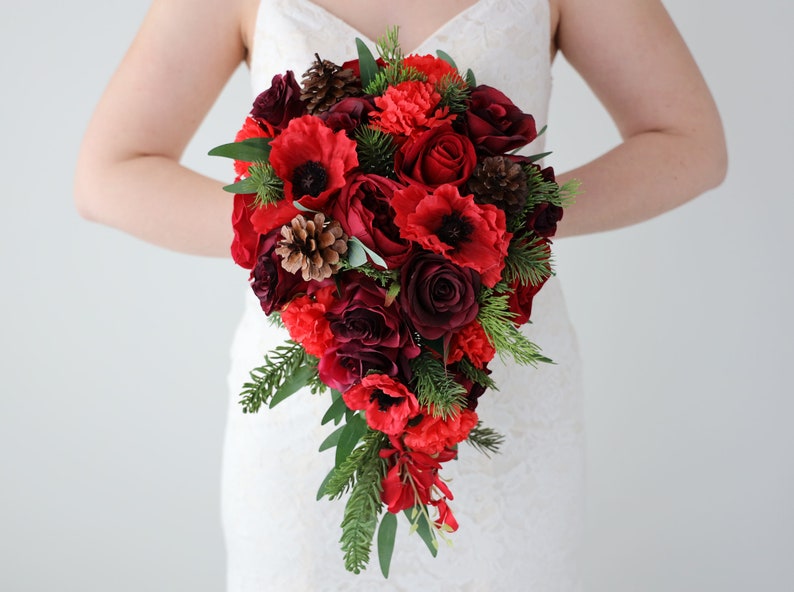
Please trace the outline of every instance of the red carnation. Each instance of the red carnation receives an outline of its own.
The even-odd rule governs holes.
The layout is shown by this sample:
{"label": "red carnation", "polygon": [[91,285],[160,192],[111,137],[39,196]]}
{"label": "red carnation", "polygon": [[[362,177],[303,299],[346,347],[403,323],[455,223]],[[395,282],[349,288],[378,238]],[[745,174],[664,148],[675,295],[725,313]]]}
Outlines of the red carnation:
{"label": "red carnation", "polygon": [[479,322],[475,320],[454,333],[450,341],[449,352],[446,362],[449,364],[460,361],[465,355],[471,362],[475,366],[482,369],[490,361],[494,358],[496,351],[493,345]]}
{"label": "red carnation", "polygon": [[467,267],[480,273],[484,286],[493,287],[500,279],[512,234],[507,232],[504,212],[491,204],[476,205],[472,196],[461,196],[454,186],[444,185],[428,195],[425,191],[413,186],[394,193],[392,204],[396,214],[395,222],[400,228],[402,237],[416,242],[426,249],[444,256],[461,267]]}
{"label": "red carnation", "polygon": [[431,55],[410,55],[404,58],[403,63],[405,67],[412,67],[427,76],[427,82],[434,85],[439,83],[444,77],[448,75],[460,81],[460,77],[456,69],[452,67],[449,63],[441,59]]}
{"label": "red carnation", "polygon": [[407,81],[394,86],[390,86],[383,95],[375,98],[375,103],[380,111],[371,113],[370,117],[373,126],[387,133],[399,136],[411,136],[416,132],[438,126],[454,119],[456,115],[448,113],[448,107],[437,108],[441,97],[435,90],[432,84],[419,81]]}
{"label": "red carnation", "polygon": [[343,393],[344,401],[351,410],[365,410],[366,423],[373,429],[395,436],[402,433],[408,421],[418,413],[419,405],[415,395],[408,390],[404,385],[383,374],[370,374],[362,379],[360,383],[352,387]]}
{"label": "red carnation", "polygon": [[334,337],[331,331],[329,322],[325,316],[328,301],[333,299],[334,286],[330,285],[320,289],[313,299],[310,295],[301,295],[293,299],[281,312],[281,319],[288,331],[292,340],[302,345],[308,353],[319,358],[334,343]]}
{"label": "red carnation", "polygon": [[423,409],[424,415],[422,419],[418,424],[407,427],[405,431],[404,442],[410,449],[429,454],[436,454],[447,448],[452,447],[467,438],[471,430],[476,426],[478,419],[476,412],[466,409],[462,409],[456,414],[451,414],[444,418],[440,416],[433,416],[432,410]]}
{"label": "red carnation", "polygon": [[332,194],[344,187],[346,174],[358,165],[355,142],[346,136],[344,132],[335,132],[328,127],[317,117],[307,115],[291,120],[284,132],[270,143],[271,151],[269,160],[279,178],[284,181],[284,192],[287,199],[294,199],[308,209],[317,211],[321,210]]}

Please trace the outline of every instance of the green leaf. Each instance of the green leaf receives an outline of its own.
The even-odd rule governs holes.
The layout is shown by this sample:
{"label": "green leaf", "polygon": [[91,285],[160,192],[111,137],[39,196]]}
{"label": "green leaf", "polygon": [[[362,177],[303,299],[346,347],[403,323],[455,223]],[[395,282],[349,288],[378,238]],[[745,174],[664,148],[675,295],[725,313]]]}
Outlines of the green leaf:
{"label": "green leaf", "polygon": [[378,71],[378,67],[375,58],[367,46],[360,38],[355,38],[359,62],[360,75],[362,88],[366,88],[375,77]]}
{"label": "green leaf", "polygon": [[546,152],[533,155],[526,157],[527,158],[527,162],[535,162],[540,160],[552,154],[551,150],[550,152]]}
{"label": "green leaf", "polygon": [[359,240],[354,237],[348,241],[348,264],[353,268],[361,267],[367,263],[367,257],[363,245]]}
{"label": "green leaf", "polygon": [[457,70],[457,66],[453,59],[445,52],[441,50],[437,50],[436,53],[439,58],[444,61]]}
{"label": "green leaf", "polygon": [[[354,243],[362,249],[370,258],[374,264],[384,268],[388,267],[385,261],[381,256],[365,245],[356,237],[350,237],[348,244],[348,248],[350,248],[350,244]],[[364,261],[366,264],[366,256]],[[357,265],[357,267],[361,265]]]}
{"label": "green leaf", "polygon": [[468,86],[473,88],[477,86],[475,75],[471,69],[468,69],[466,73],[465,79]]}
{"label": "green leaf", "polygon": [[341,435],[346,426],[342,426],[338,428],[328,436],[325,439],[320,445],[319,450],[321,452],[334,447],[338,445]]}
{"label": "green leaf", "polygon": [[382,573],[385,578],[388,578],[391,559],[392,557],[396,535],[397,525],[397,520],[396,515],[390,512],[386,512],[382,519],[378,532],[378,536],[377,540],[379,561]]}
{"label": "green leaf", "polygon": [[544,125],[537,133],[537,137],[539,137],[543,135],[547,130],[548,125]]}
{"label": "green leaf", "polygon": [[231,193],[240,194],[252,194],[257,192],[259,185],[256,180],[248,177],[237,182],[223,187],[223,190]]}
{"label": "green leaf", "polygon": [[238,142],[231,143],[218,146],[209,151],[209,156],[217,156],[229,158],[244,162],[255,162],[260,161],[267,162],[270,154],[270,143],[273,138],[258,138],[251,138]]}
{"label": "green leaf", "polygon": [[325,495],[326,486],[329,482],[335,473],[335,469],[331,469],[326,476],[320,486],[317,493],[316,498],[317,501],[321,500]]}
{"label": "green leaf", "polygon": [[316,368],[309,366],[303,366],[299,368],[287,378],[275,392],[269,403],[269,407],[272,408],[296,392],[301,388],[307,385],[311,378],[316,372]]}
{"label": "green leaf", "polygon": [[404,511],[413,524],[416,531],[425,543],[430,551],[433,557],[437,557],[438,545],[435,535],[431,528],[426,516],[426,512],[418,512],[418,518],[414,511],[412,519],[412,508]]}
{"label": "green leaf", "polygon": [[296,200],[297,201],[293,201],[292,205],[298,210],[306,213],[310,213],[314,214],[321,213],[317,211],[310,209],[305,206],[301,204]]}
{"label": "green leaf", "polygon": [[337,425],[341,420],[347,407],[342,397],[337,391],[333,391],[334,400],[329,408],[321,420],[321,426],[332,421]]}
{"label": "green leaf", "polygon": [[351,453],[367,430],[367,425],[364,419],[360,415],[356,414],[351,417],[343,428],[337,445],[336,456],[336,465],[339,466],[348,456]]}

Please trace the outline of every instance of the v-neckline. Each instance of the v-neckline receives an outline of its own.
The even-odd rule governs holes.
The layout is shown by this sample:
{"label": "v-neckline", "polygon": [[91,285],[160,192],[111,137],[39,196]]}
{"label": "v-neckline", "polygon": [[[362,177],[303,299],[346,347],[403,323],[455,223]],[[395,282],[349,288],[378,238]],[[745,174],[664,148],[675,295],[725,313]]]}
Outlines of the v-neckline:
{"label": "v-neckline", "polygon": [[[435,29],[431,34],[424,39],[414,48],[410,51],[404,51],[405,56],[418,53],[423,47],[440,34],[442,31],[484,4],[490,2],[490,0],[478,0],[454,15]],[[328,19],[341,24],[359,37],[364,41],[374,46],[377,41],[361,31],[344,19],[322,6],[316,3],[312,0],[290,0],[293,2],[301,3],[308,7],[317,11],[322,14]]]}

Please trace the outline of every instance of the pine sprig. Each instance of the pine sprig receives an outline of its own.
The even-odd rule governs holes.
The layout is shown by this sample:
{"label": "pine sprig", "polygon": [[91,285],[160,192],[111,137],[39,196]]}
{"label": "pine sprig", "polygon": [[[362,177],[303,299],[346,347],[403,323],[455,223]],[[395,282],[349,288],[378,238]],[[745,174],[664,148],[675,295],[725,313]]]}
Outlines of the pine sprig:
{"label": "pine sprig", "polygon": [[475,383],[482,385],[484,388],[494,390],[499,390],[494,380],[483,370],[473,365],[470,360],[464,357],[458,363],[458,368],[465,377]]}
{"label": "pine sprig", "polygon": [[504,280],[510,285],[517,279],[523,284],[539,285],[553,274],[552,264],[546,244],[519,237],[512,240],[508,247],[508,252],[505,262],[505,269],[503,275]]}
{"label": "pine sprig", "polygon": [[544,179],[543,175],[537,167],[530,165],[525,165],[523,169],[527,176],[528,197],[526,206],[526,210],[530,210],[542,202],[548,202],[560,207],[566,207],[572,204],[579,192],[580,182],[574,179],[567,182],[561,187],[554,181]]}
{"label": "pine sprig", "polygon": [[397,149],[391,135],[380,130],[367,127],[359,127],[355,133],[355,138],[360,169],[365,173],[376,174],[394,179],[396,175],[394,169],[394,155]]}
{"label": "pine sprig", "polygon": [[273,167],[268,163],[262,162],[258,162],[250,166],[248,171],[250,180],[256,185],[256,197],[253,204],[258,207],[273,205],[284,198],[284,185],[282,180],[277,176]]}
{"label": "pine sprig", "polygon": [[399,26],[393,26],[388,28],[385,35],[379,37],[376,41],[376,49],[380,57],[388,64],[393,64],[400,63],[403,59],[403,53],[399,41]]}
{"label": "pine sprig", "polygon": [[369,85],[364,90],[365,94],[377,96],[383,95],[389,86],[395,86],[403,82],[412,81],[427,81],[427,76],[412,66],[406,66],[401,62],[397,62],[380,69]]}
{"label": "pine sprig", "polygon": [[469,434],[466,442],[488,457],[492,454],[498,453],[501,446],[504,442],[504,436],[500,434],[491,428],[484,427],[480,420]]}
{"label": "pine sprig", "polygon": [[440,105],[449,107],[449,111],[453,113],[462,113],[467,110],[471,93],[470,87],[461,79],[459,75],[452,73],[448,73],[440,80],[436,86],[436,90],[441,96]]}
{"label": "pine sprig", "polygon": [[353,450],[344,461],[334,469],[325,486],[323,494],[332,500],[341,498],[343,494],[347,493],[355,483],[357,470],[362,466],[376,457],[387,441],[385,435],[381,432],[369,429],[362,439],[362,444]]}
{"label": "pine sprig", "polygon": [[339,266],[339,271],[354,270],[376,281],[381,287],[390,288],[393,284],[397,283],[399,288],[399,270],[385,270],[374,267],[370,262],[360,266],[353,267],[345,260],[341,260]]}
{"label": "pine sprig", "polygon": [[350,496],[346,505],[341,525],[342,535],[340,540],[346,569],[357,574],[366,567],[369,560],[371,547],[382,506],[381,495],[382,487],[381,483],[386,473],[386,461],[378,456],[379,448],[372,446],[362,458],[355,475],[355,479]]}
{"label": "pine sprig", "polygon": [[484,289],[480,297],[480,307],[477,318],[489,339],[503,361],[509,355],[517,364],[537,366],[538,362],[552,362],[549,358],[542,355],[539,348],[525,337],[516,327],[513,322],[515,315],[509,309],[508,300],[509,294],[497,294],[492,290]]}
{"label": "pine sprig", "polygon": [[244,413],[256,413],[264,405],[268,405],[278,390],[286,384],[288,380],[306,372],[303,368],[309,367],[315,370],[310,374],[316,374],[317,359],[307,353],[302,346],[288,339],[284,345],[278,346],[265,356],[263,365],[250,372],[251,382],[244,383],[241,395],[241,402]]}
{"label": "pine sprig", "polygon": [[466,405],[466,389],[448,373],[443,362],[429,353],[424,353],[410,361],[410,365],[414,375],[415,385],[415,393],[420,404],[425,407],[432,408],[434,416],[445,418],[458,414],[460,409]]}

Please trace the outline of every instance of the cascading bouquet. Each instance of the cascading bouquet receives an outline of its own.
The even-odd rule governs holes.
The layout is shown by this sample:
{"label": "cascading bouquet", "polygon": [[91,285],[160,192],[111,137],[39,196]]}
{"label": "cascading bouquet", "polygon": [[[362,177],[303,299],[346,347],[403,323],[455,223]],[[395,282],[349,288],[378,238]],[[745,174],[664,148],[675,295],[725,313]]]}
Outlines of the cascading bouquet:
{"label": "cascading bouquet", "polygon": [[387,577],[397,526],[396,514],[402,511],[435,556],[439,540],[459,527],[447,502],[454,497],[439,471],[457,455],[457,445],[465,440],[486,454],[497,451],[503,437],[477,420],[477,399],[488,389],[496,389],[487,366],[496,354],[522,365],[548,361],[518,328],[529,320],[533,297],[552,273],[549,244],[566,204],[575,193],[577,184],[557,185],[552,169],[536,164],[545,154],[528,157],[514,154],[538,136],[533,116],[522,112],[500,90],[477,84],[471,70],[462,75],[449,55],[402,55],[395,28],[377,42],[378,59],[357,39],[358,58],[339,66],[317,57],[299,85],[292,71],[273,77],[271,87],[258,96],[234,143],[217,147],[210,154],[233,158],[238,180],[225,188],[235,194],[233,260],[251,272],[251,286],[265,313],[285,327],[291,339],[268,354],[241,392],[244,413],[275,405],[305,386],[314,394],[330,391],[329,408],[322,421],[340,426],[320,445],[320,451],[336,447],[336,462],[318,491],[318,498],[348,496],[343,517],[341,544],[346,568],[358,574],[367,564],[376,530],[381,569]]}

